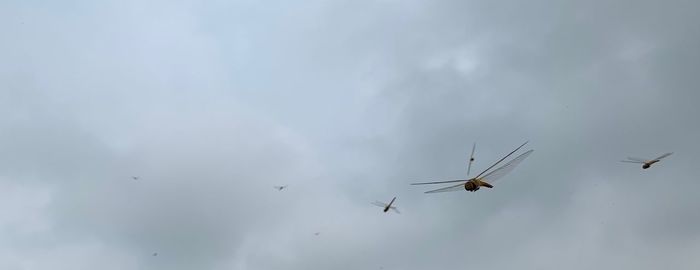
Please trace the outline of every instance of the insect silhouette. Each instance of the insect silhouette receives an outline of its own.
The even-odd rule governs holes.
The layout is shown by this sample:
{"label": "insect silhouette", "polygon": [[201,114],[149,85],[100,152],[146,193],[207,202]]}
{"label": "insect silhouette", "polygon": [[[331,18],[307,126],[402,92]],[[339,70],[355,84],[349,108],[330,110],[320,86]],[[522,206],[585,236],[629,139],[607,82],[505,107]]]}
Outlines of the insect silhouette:
{"label": "insect silhouette", "polygon": [[396,207],[392,205],[396,199],[396,197],[394,197],[388,204],[378,201],[372,202],[372,204],[380,207],[384,207],[383,212],[387,212],[390,209],[399,214],[400,214],[400,212]]}
{"label": "insect silhouette", "polygon": [[671,155],[674,152],[670,152],[662,155],[654,159],[649,160],[638,158],[631,157],[627,157],[627,160],[623,160],[620,162],[633,163],[642,164],[642,169],[646,169],[650,168],[650,166],[658,162],[662,159]]}
{"label": "insect silhouette", "polygon": [[474,162],[475,143],[474,142],[470,157],[468,165],[467,177],[470,174],[470,170],[473,162]]}

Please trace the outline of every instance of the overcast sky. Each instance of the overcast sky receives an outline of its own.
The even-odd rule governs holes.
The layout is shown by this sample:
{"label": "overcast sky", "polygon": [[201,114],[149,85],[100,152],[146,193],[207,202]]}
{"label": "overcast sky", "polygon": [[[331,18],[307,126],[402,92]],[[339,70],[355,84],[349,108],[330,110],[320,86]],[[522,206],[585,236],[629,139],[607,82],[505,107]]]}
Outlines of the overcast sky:
{"label": "overcast sky", "polygon": [[[118,270],[441,269],[700,269],[700,182],[697,175],[700,131],[700,36],[699,1],[518,1],[393,1],[251,1],[154,1],[118,0],[24,1],[0,0],[0,270]],[[407,185],[411,182],[465,177],[471,143],[477,143],[473,173],[477,173],[526,140],[535,152],[491,189],[469,192],[422,194],[432,187]],[[650,159],[666,152],[676,152],[648,170],[618,161],[632,155]],[[369,202],[395,197],[400,214],[385,213]],[[272,188],[276,185],[289,185],[283,192]]]}

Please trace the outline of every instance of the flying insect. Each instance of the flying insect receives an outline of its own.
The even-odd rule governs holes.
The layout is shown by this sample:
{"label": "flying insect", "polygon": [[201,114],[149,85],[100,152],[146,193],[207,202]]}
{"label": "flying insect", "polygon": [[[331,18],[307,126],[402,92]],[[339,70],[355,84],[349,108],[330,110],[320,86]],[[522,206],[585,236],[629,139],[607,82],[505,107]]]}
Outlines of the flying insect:
{"label": "flying insect", "polygon": [[470,170],[473,162],[474,162],[475,143],[474,142],[470,157],[468,165],[467,177],[470,174]]}
{"label": "flying insect", "polygon": [[410,184],[413,185],[441,184],[448,183],[455,183],[459,182],[459,184],[454,185],[433,190],[427,191],[424,193],[434,193],[456,191],[463,189],[472,192],[474,192],[480,189],[480,187],[493,188],[492,183],[510,172],[521,162],[535,150],[530,150],[518,156],[504,165],[486,174],[484,174],[524,146],[529,142],[525,142],[514,150],[489,167],[473,178],[443,181],[416,183]]}
{"label": "flying insect", "polygon": [[642,158],[627,157],[627,160],[623,160],[620,162],[633,163],[642,164],[642,169],[646,169],[650,168],[651,165],[658,162],[662,159],[669,156],[669,155],[673,154],[673,152],[669,152],[662,155],[656,158],[651,160],[641,159]]}
{"label": "flying insect", "polygon": [[388,204],[378,201],[373,202],[372,204],[380,207],[384,207],[383,212],[387,212],[390,209],[394,211],[398,214],[400,214],[400,213],[396,207],[391,205],[394,203],[394,202],[396,198],[395,196]]}
{"label": "flying insect", "polygon": [[284,185],[282,186],[274,186],[274,188],[278,190],[279,191],[280,191],[286,188],[287,186],[288,185]]}

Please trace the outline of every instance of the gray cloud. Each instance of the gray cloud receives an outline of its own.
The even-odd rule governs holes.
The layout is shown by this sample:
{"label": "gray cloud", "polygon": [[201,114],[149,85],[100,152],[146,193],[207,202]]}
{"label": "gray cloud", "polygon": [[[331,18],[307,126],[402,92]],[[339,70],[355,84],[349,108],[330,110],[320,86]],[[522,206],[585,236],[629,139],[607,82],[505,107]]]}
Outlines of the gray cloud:
{"label": "gray cloud", "polygon": [[[692,176],[698,150],[697,100],[698,36],[693,1],[534,2],[424,1],[307,1],[303,3],[208,2],[146,3],[135,2],[91,3],[76,1],[62,5],[0,3],[0,31],[7,41],[0,45],[0,113],[0,211],[0,269],[449,269],[468,266],[483,269],[659,269],[696,269],[700,217],[696,212],[698,182]],[[475,193],[421,194],[426,188],[406,185],[416,180],[464,177],[470,143],[477,141],[477,172],[525,140],[537,151],[493,189]],[[676,153],[649,170],[616,161],[627,156],[653,157],[668,150]],[[368,202],[395,197],[402,215],[384,215]],[[289,189],[279,192],[271,186],[289,183]]]}

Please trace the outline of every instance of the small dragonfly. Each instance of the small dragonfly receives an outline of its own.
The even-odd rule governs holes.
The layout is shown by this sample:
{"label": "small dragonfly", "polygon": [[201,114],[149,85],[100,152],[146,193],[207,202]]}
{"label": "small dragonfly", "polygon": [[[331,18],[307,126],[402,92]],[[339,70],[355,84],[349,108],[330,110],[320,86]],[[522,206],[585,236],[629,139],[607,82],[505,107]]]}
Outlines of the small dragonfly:
{"label": "small dragonfly", "polygon": [[428,191],[424,193],[433,193],[455,191],[463,189],[472,192],[474,192],[480,189],[480,187],[493,188],[492,183],[510,172],[523,160],[531,154],[535,150],[530,150],[522,154],[500,167],[486,174],[485,173],[513,154],[529,142],[525,142],[514,150],[489,167],[473,178],[443,181],[416,183],[410,185],[425,185],[429,184],[460,183],[455,185]]}
{"label": "small dragonfly", "polygon": [[131,178],[134,180],[139,180],[139,177],[137,176],[132,176]]}
{"label": "small dragonfly", "polygon": [[468,169],[467,176],[470,174],[470,170],[473,162],[474,162],[475,143],[474,142],[470,157],[468,165]]}
{"label": "small dragonfly", "polygon": [[394,211],[398,214],[400,214],[400,211],[394,206],[392,206],[396,198],[395,196],[388,204],[378,201],[372,202],[372,204],[380,207],[384,207],[383,212],[387,212],[390,209]]}
{"label": "small dragonfly", "polygon": [[670,152],[662,155],[654,159],[649,160],[645,159],[631,157],[627,157],[627,160],[623,160],[620,162],[633,163],[642,164],[642,168],[644,169],[648,169],[653,164],[658,162],[662,159],[671,155],[674,152]]}
{"label": "small dragonfly", "polygon": [[284,185],[282,186],[274,186],[274,188],[280,191],[286,188],[287,186],[288,185]]}

